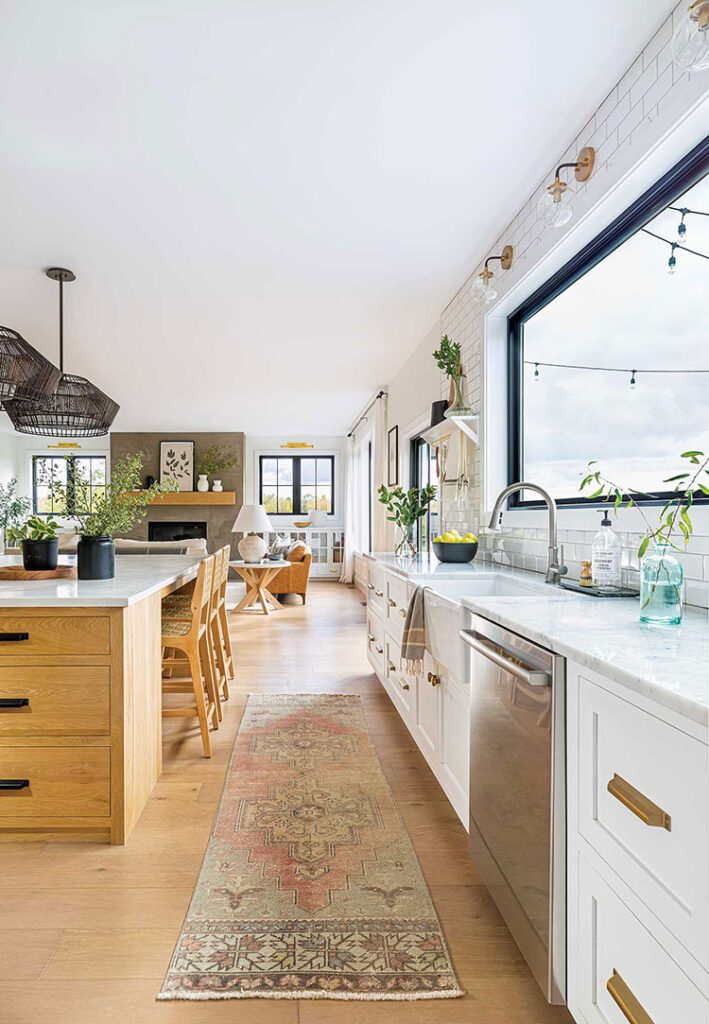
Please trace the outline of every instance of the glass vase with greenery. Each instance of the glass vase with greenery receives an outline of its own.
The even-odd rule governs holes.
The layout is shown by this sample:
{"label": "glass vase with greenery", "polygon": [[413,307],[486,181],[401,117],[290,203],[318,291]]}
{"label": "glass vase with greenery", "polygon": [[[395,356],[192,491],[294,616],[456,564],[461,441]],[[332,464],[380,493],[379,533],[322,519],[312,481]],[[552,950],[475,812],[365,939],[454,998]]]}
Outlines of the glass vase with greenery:
{"label": "glass vase with greenery", "polygon": [[406,490],[399,486],[390,489],[382,484],[378,490],[378,499],[386,508],[389,513],[387,520],[396,524],[401,531],[402,536],[395,549],[395,554],[413,556],[417,554],[415,527],[418,521],[426,514],[429,506],[436,494],[436,487],[431,485],[421,488],[414,487]]}
{"label": "glass vase with greenery", "polygon": [[[623,487],[607,478],[597,467],[597,460],[590,461],[580,486],[581,491],[591,491],[585,496],[590,500],[612,501],[616,517],[621,507],[636,507],[646,526],[637,551],[641,562],[640,618],[642,622],[668,625],[682,622],[682,566],[671,551],[685,551],[693,532],[691,512],[695,499],[709,496],[709,457],[702,451],[693,449],[683,452],[680,458],[686,461],[680,471],[662,481],[672,485],[672,497],[664,500],[655,495]],[[652,523],[641,502],[655,501],[659,503],[657,518]]]}
{"label": "glass vase with greenery", "polygon": [[465,376],[462,368],[460,343],[451,341],[445,334],[441,339],[440,347],[433,354],[437,366],[444,371],[451,380],[453,391],[453,399],[444,413],[446,417],[467,415],[471,412],[464,399],[463,380]]}
{"label": "glass vase with greenery", "polygon": [[[4,553],[6,541],[10,532],[16,530],[27,517],[31,510],[31,504],[29,498],[17,494],[18,478],[12,478],[6,485],[0,484],[0,553]],[[13,535],[13,541],[19,539]]]}

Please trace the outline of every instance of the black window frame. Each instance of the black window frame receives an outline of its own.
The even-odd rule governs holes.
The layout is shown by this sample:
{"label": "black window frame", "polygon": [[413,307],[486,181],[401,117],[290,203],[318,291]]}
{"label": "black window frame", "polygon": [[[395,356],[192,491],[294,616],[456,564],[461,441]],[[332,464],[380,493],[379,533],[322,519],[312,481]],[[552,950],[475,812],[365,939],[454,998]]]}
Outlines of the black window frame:
{"label": "black window frame", "polygon": [[[431,460],[432,448],[421,435],[411,438],[410,446],[410,486],[420,488],[431,482],[430,478],[423,482],[420,471],[421,465],[420,459],[421,449],[426,448],[429,452],[429,465]],[[433,535],[431,523],[431,510],[429,505],[424,516],[420,517],[416,525],[417,549],[431,552]],[[437,485],[436,499],[440,502],[440,481]],[[437,512],[440,528],[440,503]],[[425,538],[422,534],[422,526],[425,522]]]}
{"label": "black window frame", "polygon": [[[75,465],[77,460],[90,461],[102,461],[104,466],[105,487],[108,483],[108,455],[88,453],[56,454],[52,452],[44,453],[33,453],[31,457],[32,471],[32,507],[34,515],[46,517],[57,516],[64,518],[69,518],[75,515],[74,493]],[[37,468],[39,460],[64,461],[67,465],[67,485],[66,489],[67,507],[63,512],[54,511],[42,512],[37,510],[37,486],[42,483],[37,479]],[[94,486],[89,477],[89,484],[92,504]]]}
{"label": "black window frame", "polygon": [[[508,407],[507,478],[509,484],[523,479],[524,457],[524,323],[560,295],[680,196],[709,173],[709,136],[707,136],[603,231],[553,275],[508,317],[507,346],[507,403]],[[581,495],[570,498],[554,498],[560,507],[603,508],[613,504],[599,499],[585,501]],[[524,500],[521,491],[510,496],[509,508],[540,508],[545,504],[539,499]],[[676,492],[666,491],[647,499],[634,498],[635,504],[651,506],[664,504]],[[709,504],[709,497],[695,498],[695,504]]]}
{"label": "black window frame", "polygon": [[[325,514],[329,517],[335,515],[335,455],[326,455],[313,453],[305,454],[259,454],[259,503],[263,506],[263,460],[290,460],[293,464],[293,481],[292,485],[293,497],[293,508],[291,512],[269,512],[268,516],[291,517],[297,515],[307,515],[308,511],[303,511],[301,507],[301,461],[306,460],[329,461],[331,476],[331,510]],[[316,467],[316,482],[317,480],[317,465]]]}

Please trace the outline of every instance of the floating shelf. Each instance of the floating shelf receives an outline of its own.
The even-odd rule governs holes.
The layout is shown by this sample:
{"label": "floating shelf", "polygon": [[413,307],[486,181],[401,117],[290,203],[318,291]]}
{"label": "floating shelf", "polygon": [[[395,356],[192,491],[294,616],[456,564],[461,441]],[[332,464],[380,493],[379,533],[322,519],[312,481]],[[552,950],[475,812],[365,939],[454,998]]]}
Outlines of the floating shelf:
{"label": "floating shelf", "polygon": [[478,447],[480,442],[479,433],[479,414],[470,414],[463,416],[453,416],[449,419],[458,426],[460,430],[468,436]]}
{"label": "floating shelf", "polygon": [[[216,506],[235,505],[236,501],[235,492],[229,491],[215,492],[184,491],[180,492],[167,492],[159,494],[151,501],[150,505],[195,506]],[[135,491],[131,494],[139,494],[139,491]]]}
{"label": "floating shelf", "polygon": [[479,414],[471,414],[466,416],[456,416],[444,418],[441,422],[422,433],[422,437],[432,448],[437,448],[451,438],[455,427],[471,439],[475,444],[479,446]]}

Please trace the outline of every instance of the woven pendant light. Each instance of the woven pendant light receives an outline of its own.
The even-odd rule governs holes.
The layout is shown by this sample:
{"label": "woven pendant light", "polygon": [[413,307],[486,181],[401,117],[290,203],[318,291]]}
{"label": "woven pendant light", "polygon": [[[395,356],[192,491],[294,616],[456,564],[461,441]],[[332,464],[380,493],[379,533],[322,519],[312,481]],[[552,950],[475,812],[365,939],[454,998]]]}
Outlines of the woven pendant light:
{"label": "woven pendant light", "polygon": [[46,403],[51,397],[57,386],[61,376],[61,371],[35,349],[20,335],[12,329],[0,326],[0,402],[4,403],[17,397],[17,389],[21,388],[25,401]]}
{"label": "woven pendant light", "polygon": [[63,373],[63,285],[76,279],[72,271],[61,268],[50,268],[45,272],[49,278],[59,283],[59,327],[61,375],[54,393],[48,401],[38,402],[30,399],[25,388],[18,386],[12,399],[5,404],[5,408],[16,430],[21,433],[57,437],[88,437],[106,435],[119,409],[119,405],[84,377]]}

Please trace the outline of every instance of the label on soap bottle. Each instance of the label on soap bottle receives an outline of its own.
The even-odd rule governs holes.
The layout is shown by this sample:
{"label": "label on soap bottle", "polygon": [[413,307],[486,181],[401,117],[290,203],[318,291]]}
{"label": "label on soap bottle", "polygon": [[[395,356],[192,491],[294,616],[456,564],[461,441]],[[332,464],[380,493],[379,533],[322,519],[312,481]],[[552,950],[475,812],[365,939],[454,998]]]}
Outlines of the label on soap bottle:
{"label": "label on soap bottle", "polygon": [[621,584],[621,553],[617,548],[594,552],[592,568],[593,585],[601,588],[606,587],[620,588]]}

